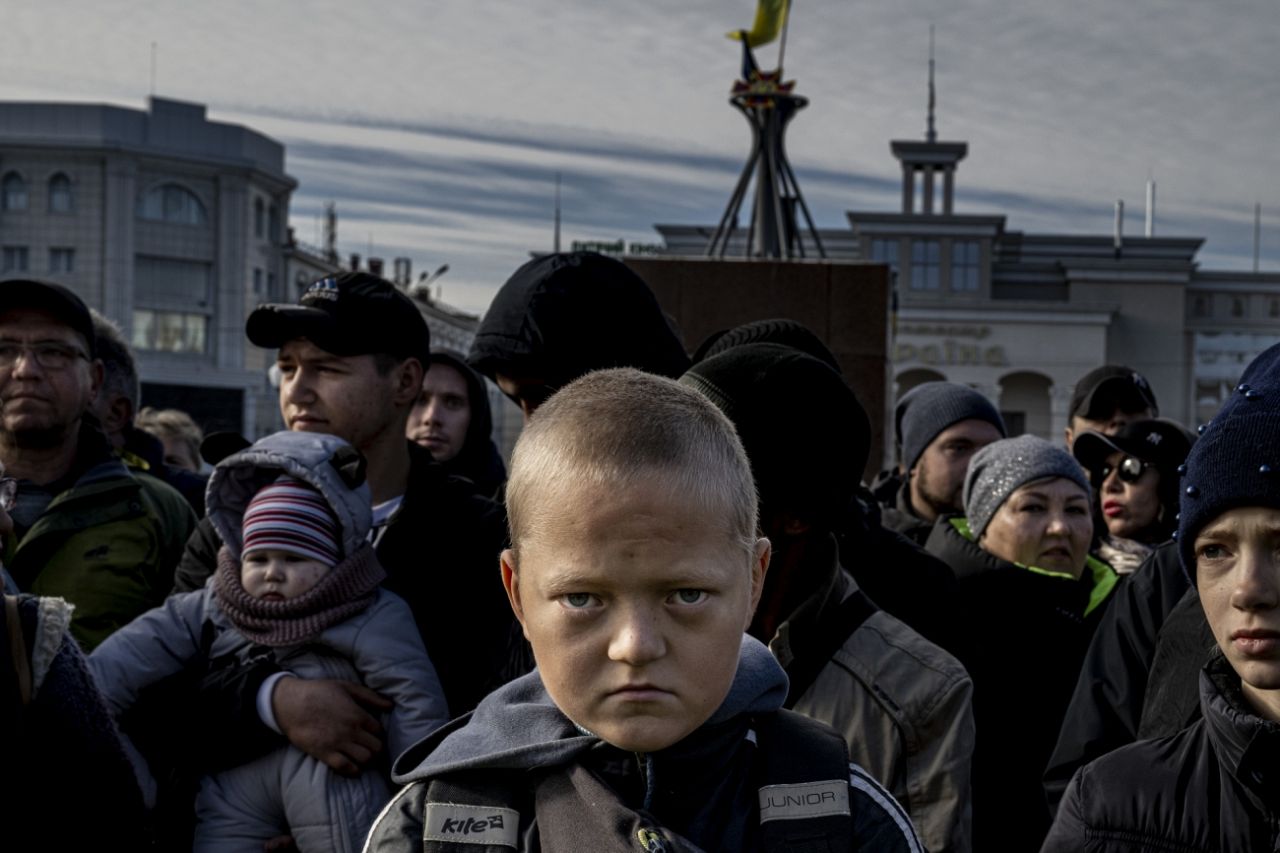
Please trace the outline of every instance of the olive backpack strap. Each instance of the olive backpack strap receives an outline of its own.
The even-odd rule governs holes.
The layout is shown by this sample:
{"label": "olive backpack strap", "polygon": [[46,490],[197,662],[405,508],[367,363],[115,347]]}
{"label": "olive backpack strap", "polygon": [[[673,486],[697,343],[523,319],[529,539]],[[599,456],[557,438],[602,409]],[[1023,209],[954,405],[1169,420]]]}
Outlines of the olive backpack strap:
{"label": "olive backpack strap", "polygon": [[760,850],[796,853],[846,853],[853,848],[853,824],[850,800],[850,774],[847,747],[842,737],[832,729],[818,722],[786,710],[757,718],[755,726],[762,765],[761,784],[759,788]]}
{"label": "olive backpack strap", "polygon": [[29,655],[25,637],[20,620],[17,595],[4,595],[5,620],[14,673],[16,674],[17,688],[23,707],[31,703],[33,686]]}

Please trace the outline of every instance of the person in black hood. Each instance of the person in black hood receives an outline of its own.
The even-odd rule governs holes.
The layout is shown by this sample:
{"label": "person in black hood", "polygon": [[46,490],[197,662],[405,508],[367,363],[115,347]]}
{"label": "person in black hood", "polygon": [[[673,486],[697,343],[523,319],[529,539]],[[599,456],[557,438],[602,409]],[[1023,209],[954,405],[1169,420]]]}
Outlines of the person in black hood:
{"label": "person in black hood", "polygon": [[498,493],[506,479],[505,466],[491,437],[492,414],[484,379],[467,365],[461,355],[438,349],[430,354],[428,368],[423,377],[422,390],[410,413],[408,424],[408,438],[427,449],[447,474],[464,479],[474,484],[478,493],[492,498]]}
{"label": "person in black hood", "polygon": [[690,364],[678,335],[646,283],[621,261],[595,253],[577,252],[541,256],[521,266],[498,291],[477,332],[466,361],[479,373],[494,381],[523,411],[526,418],[557,389],[589,371],[614,367],[630,367],[670,378],[679,377]]}

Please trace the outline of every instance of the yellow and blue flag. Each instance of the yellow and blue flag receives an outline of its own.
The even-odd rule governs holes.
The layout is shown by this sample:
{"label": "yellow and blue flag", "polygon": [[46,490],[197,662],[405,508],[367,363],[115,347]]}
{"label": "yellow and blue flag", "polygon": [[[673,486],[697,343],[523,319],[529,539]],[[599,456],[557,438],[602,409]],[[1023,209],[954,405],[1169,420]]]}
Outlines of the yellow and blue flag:
{"label": "yellow and blue flag", "polygon": [[749,47],[754,48],[768,43],[777,38],[783,26],[788,12],[789,0],[759,0],[754,21],[751,30],[737,30],[727,34],[728,38],[742,41]]}

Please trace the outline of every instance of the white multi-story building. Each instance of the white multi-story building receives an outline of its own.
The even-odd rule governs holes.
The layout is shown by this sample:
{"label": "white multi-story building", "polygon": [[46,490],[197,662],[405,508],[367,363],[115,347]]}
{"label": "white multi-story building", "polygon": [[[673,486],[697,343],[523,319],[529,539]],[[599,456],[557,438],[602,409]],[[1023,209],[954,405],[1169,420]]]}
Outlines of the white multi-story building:
{"label": "white multi-story building", "polygon": [[[1103,362],[1126,364],[1146,375],[1154,388],[1163,414],[1193,426],[1211,417],[1251,358],[1280,339],[1280,273],[1202,271],[1195,260],[1202,238],[1030,234],[1007,229],[1004,215],[968,215],[955,212],[955,174],[968,148],[966,142],[894,141],[890,146],[902,169],[902,206],[899,212],[852,211],[847,214],[849,226],[818,231],[829,258],[886,263],[895,273],[897,307],[892,357],[893,390],[896,396],[925,381],[943,379],[970,385],[998,403],[1011,429],[1057,439],[1062,435],[1075,382]],[[704,255],[712,229],[705,226],[658,225],[666,255]],[[728,254],[741,253],[746,240],[740,232],[731,240]],[[807,256],[814,257],[816,246],[803,234]]]}
{"label": "white multi-story building", "polygon": [[286,222],[295,181],[284,172],[284,147],[279,143],[246,127],[207,120],[205,106],[153,97],[146,111],[98,104],[0,102],[0,280],[33,277],[61,282],[122,327],[137,352],[145,405],[184,408],[208,429],[230,429],[254,436],[278,424],[274,394],[265,375],[269,355],[251,346],[244,335],[245,316],[259,302],[286,297]]}

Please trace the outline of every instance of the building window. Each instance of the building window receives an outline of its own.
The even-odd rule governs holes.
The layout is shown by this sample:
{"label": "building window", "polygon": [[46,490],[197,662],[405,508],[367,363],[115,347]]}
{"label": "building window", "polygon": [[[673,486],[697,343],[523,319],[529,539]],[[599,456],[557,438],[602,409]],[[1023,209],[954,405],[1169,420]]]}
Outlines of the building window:
{"label": "building window", "polygon": [[267,298],[270,300],[275,300],[279,297],[276,291],[276,277],[274,273],[268,272],[266,278]]}
{"label": "building window", "polygon": [[1271,298],[1269,305],[1269,313],[1271,318],[1280,318],[1280,299],[1275,298]]}
{"label": "building window", "polygon": [[146,309],[138,309],[133,311],[133,331],[131,344],[137,349],[178,353],[202,354],[206,351],[208,316],[194,313],[158,311]]}
{"label": "building window", "polygon": [[75,252],[73,248],[50,248],[49,253],[49,273],[70,273],[74,271],[74,258]]}
{"label": "building window", "polygon": [[10,171],[0,181],[0,209],[8,211],[17,211],[26,210],[28,206],[28,195],[26,181],[16,172]]}
{"label": "building window", "polygon": [[52,213],[73,213],[74,205],[71,182],[67,175],[60,173],[50,178],[48,188],[48,210]]}
{"label": "building window", "polygon": [[263,271],[259,268],[253,268],[253,293],[256,295],[262,295],[263,279]]}
{"label": "building window", "polygon": [[207,350],[209,326],[212,318],[211,299],[212,266],[207,263],[138,255],[135,259],[133,328],[132,344],[135,348],[176,353],[204,354]]}
{"label": "building window", "polygon": [[895,239],[872,239],[871,244],[871,260],[874,262],[887,264],[895,274],[900,266],[899,249],[899,241]]}
{"label": "building window", "polygon": [[0,255],[0,272],[24,272],[28,270],[29,259],[28,248],[24,246],[4,246]]}
{"label": "building window", "polygon": [[1193,316],[1198,317],[1205,317],[1209,316],[1208,300],[1203,296],[1195,296],[1193,303]]}
{"label": "building window", "polygon": [[938,290],[940,286],[940,243],[935,240],[917,240],[912,243],[911,256],[911,290]]}
{"label": "building window", "polygon": [[263,238],[265,231],[265,216],[264,203],[259,197],[254,200],[253,210],[254,236],[257,238]]}
{"label": "building window", "polygon": [[280,221],[277,207],[273,203],[268,210],[268,235],[271,242],[278,244],[280,241]]}
{"label": "building window", "polygon": [[144,220],[159,221],[178,224],[203,226],[208,224],[207,213],[203,204],[192,192],[176,184],[166,184],[147,191],[139,200],[137,215]]}
{"label": "building window", "polygon": [[961,292],[975,292],[979,290],[981,246],[978,241],[956,241],[952,243],[951,260],[951,290]]}
{"label": "building window", "polygon": [[1240,318],[1244,316],[1244,300],[1239,297],[1233,297],[1232,300],[1231,314],[1233,317]]}

